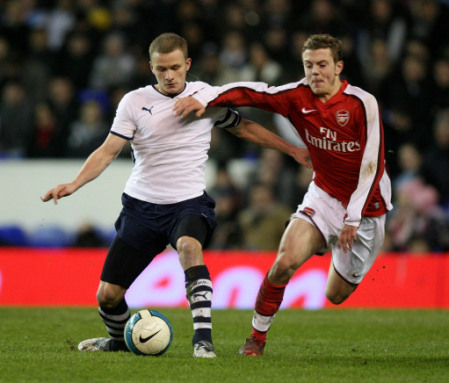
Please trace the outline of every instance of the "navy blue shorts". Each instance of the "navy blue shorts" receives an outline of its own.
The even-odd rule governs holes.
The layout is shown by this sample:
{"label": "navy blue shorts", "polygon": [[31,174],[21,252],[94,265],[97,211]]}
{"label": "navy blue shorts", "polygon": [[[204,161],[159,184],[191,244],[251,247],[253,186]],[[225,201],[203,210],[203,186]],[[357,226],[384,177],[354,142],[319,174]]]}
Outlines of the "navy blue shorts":
{"label": "navy blue shorts", "polygon": [[[189,235],[199,239],[205,249],[216,226],[214,207],[215,209],[215,202],[205,191],[203,195],[192,199],[173,204],[162,205],[141,201],[123,193],[122,198],[123,208],[115,224],[118,235],[129,245],[146,253],[150,252],[155,255],[163,251],[169,243],[176,249],[176,242],[179,237],[183,235]],[[197,238],[196,232],[196,228],[189,228],[189,225],[178,225],[185,216],[198,216],[202,218],[201,222],[205,222],[206,234],[200,238]]]}

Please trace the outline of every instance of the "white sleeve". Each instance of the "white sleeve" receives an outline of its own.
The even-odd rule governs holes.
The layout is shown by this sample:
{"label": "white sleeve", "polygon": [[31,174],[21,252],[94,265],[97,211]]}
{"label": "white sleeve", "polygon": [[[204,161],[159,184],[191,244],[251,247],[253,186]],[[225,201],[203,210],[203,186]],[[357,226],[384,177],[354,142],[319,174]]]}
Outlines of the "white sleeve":
{"label": "white sleeve", "polygon": [[280,136],[292,144],[298,147],[306,147],[304,142],[300,136],[297,130],[288,119],[277,113],[274,113],[274,122],[276,126]]}
{"label": "white sleeve", "polygon": [[132,139],[137,128],[133,114],[132,104],[130,94],[126,94],[122,99],[119,104],[117,108],[116,115],[113,122],[111,127],[110,132],[128,140]]}
{"label": "white sleeve", "polygon": [[344,223],[354,226],[358,226],[362,218],[362,211],[371,190],[378,176],[378,169],[381,164],[379,164],[379,153],[381,149],[381,124],[378,105],[373,95],[368,98],[363,100],[366,112],[366,124],[367,134],[365,146],[360,168],[357,187],[352,194],[347,207],[347,217]]}

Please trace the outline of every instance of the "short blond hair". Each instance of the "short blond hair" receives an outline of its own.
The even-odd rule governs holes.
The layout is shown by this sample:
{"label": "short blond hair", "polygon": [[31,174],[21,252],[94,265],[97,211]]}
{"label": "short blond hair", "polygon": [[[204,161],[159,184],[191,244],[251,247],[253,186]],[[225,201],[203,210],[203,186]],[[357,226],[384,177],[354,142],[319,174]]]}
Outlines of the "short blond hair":
{"label": "short blond hair", "polygon": [[185,58],[189,57],[188,56],[188,45],[186,40],[180,36],[174,33],[163,33],[153,40],[149,47],[149,51],[150,61],[152,56],[155,52],[162,53],[170,53],[178,49],[181,50]]}

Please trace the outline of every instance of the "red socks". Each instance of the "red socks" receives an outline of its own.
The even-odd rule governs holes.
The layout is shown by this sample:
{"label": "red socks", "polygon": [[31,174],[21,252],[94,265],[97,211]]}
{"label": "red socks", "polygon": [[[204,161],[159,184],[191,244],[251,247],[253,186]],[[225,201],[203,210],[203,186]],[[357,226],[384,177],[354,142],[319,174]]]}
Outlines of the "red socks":
{"label": "red socks", "polygon": [[[253,327],[251,336],[256,338],[259,341],[264,343],[266,339],[266,333],[271,325],[273,317],[279,309],[282,302],[286,285],[276,286],[269,282],[267,276],[265,276],[258,293],[253,320]],[[259,327],[258,331],[255,327]]]}
{"label": "red socks", "polygon": [[278,311],[283,299],[285,289],[287,284],[279,286],[274,286],[268,279],[266,275],[260,287],[260,289],[257,298],[255,309],[258,314],[265,316],[273,316]]}

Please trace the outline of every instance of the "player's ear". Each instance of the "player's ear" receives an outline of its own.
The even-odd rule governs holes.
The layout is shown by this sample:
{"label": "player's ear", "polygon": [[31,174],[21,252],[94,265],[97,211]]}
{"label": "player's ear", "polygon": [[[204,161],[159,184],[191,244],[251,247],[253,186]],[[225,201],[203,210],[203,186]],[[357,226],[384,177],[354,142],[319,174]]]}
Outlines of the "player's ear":
{"label": "player's ear", "polygon": [[189,70],[191,66],[192,60],[191,58],[187,58],[186,61],[186,71],[187,71]]}
{"label": "player's ear", "polygon": [[151,72],[154,74],[154,70],[153,65],[151,61],[149,61],[150,67]]}
{"label": "player's ear", "polygon": [[336,63],[336,69],[335,73],[336,75],[340,75],[343,69],[344,65],[343,61],[341,60]]}

